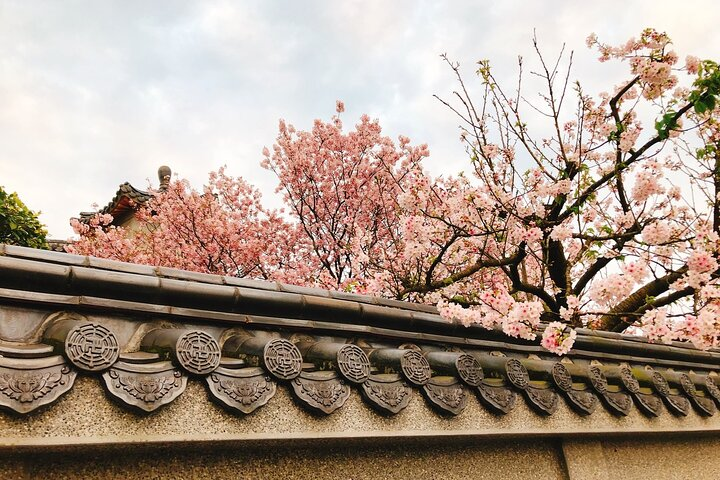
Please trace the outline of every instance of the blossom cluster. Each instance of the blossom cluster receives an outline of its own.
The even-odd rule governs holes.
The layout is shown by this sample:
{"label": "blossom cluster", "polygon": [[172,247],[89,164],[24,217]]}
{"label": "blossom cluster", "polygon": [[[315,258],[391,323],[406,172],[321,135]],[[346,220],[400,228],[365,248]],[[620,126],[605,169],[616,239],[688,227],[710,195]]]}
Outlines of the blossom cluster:
{"label": "blossom cluster", "polygon": [[[587,44],[599,51],[601,61],[625,61],[628,76],[594,96],[577,87],[575,103],[567,100],[571,93],[558,86],[556,73],[545,72],[547,87],[536,106],[526,94],[508,95],[497,82],[488,62],[482,62],[479,73],[486,91],[481,104],[472,100],[465,85],[458,92],[462,104],[453,110],[463,118],[461,138],[471,159],[466,173],[433,177],[422,168],[429,149],[401,135],[395,140],[383,134],[379,121],[363,116],[349,131],[343,124],[344,103],[338,101],[330,121],[316,120],[307,131],[280,120],[275,145],[262,151],[262,166],[276,174],[287,211],[264,209],[259,192],[242,179],[232,178],[222,170],[211,174],[207,185],[199,191],[178,180],[136,214],[143,227],[133,230],[111,227],[106,216],[73,225],[83,238],[72,247],[75,252],[208,272],[267,279],[435,304],[442,318],[465,325],[478,325],[524,339],[535,339],[542,329],[541,346],[560,355],[569,352],[576,338],[575,328],[639,329],[652,341],[689,340],[702,349],[717,346],[720,329],[719,239],[720,199],[715,161],[720,145],[720,109],[713,93],[712,62],[688,56],[682,68],[666,34],[650,29],[618,46],[603,44],[592,34]],[[548,127],[532,132],[526,114],[529,109],[548,119]],[[676,73],[682,69],[698,78],[684,85]]]}
{"label": "blossom cluster", "polygon": [[559,355],[567,354],[573,346],[577,336],[577,332],[561,322],[551,322],[545,329],[542,336],[541,345],[548,350]]}

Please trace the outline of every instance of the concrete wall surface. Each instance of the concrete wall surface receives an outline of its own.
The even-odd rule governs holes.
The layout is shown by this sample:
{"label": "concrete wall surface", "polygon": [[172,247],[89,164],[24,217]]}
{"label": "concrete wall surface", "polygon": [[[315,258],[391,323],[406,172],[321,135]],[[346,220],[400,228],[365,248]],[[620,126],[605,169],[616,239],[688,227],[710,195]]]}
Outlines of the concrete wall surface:
{"label": "concrete wall surface", "polygon": [[262,449],[225,446],[213,448],[170,449],[161,447],[149,451],[77,453],[56,452],[39,458],[35,455],[17,455],[5,459],[0,474],[4,478],[30,479],[41,478],[74,479],[109,478],[148,479],[251,479],[266,478],[289,479],[369,479],[373,478],[456,479],[566,479],[560,450],[557,443],[549,440],[528,442],[524,441],[504,440],[469,444],[426,442],[365,443],[346,446],[333,442],[311,446],[275,446]]}
{"label": "concrete wall surface", "polygon": [[[148,416],[130,412],[107,399],[97,379],[81,375],[73,389],[56,404],[24,417],[0,413],[0,479],[58,478],[63,479],[116,478],[171,479],[216,478],[326,478],[339,479],[380,478],[567,479],[571,480],[622,479],[715,479],[720,468],[720,434],[682,433],[677,418],[667,413],[647,426],[642,415],[617,418],[600,409],[590,417],[579,417],[564,406],[552,417],[540,417],[523,403],[505,417],[490,414],[474,400],[459,417],[441,418],[417,393],[406,410],[390,417],[374,413],[355,391],[343,408],[328,416],[318,416],[301,409],[285,387],[279,385],[277,395],[266,405],[249,416],[229,413],[209,400],[202,381],[191,379],[186,392],[173,403]],[[680,432],[659,434],[649,428],[676,428]],[[622,431],[623,426],[637,428],[636,433]],[[587,433],[592,426],[607,433]]]}
{"label": "concrete wall surface", "polygon": [[[408,406],[395,415],[378,413],[361,395],[359,387],[353,386],[344,405],[329,415],[311,413],[293,393],[288,381],[278,381],[276,395],[251,414],[227,411],[212,398],[204,377],[190,376],[184,393],[152,413],[137,413],[120,404],[105,392],[100,374],[79,371],[73,387],[54,403],[23,415],[0,411],[0,479],[72,479],[117,478],[127,479],[264,478],[360,479],[364,478],[459,479],[565,479],[569,480],[628,479],[720,479],[720,414],[704,416],[691,409],[687,416],[673,414],[664,406],[658,417],[645,416],[634,406],[626,417],[615,415],[605,408],[598,408],[590,416],[579,415],[560,397],[558,408],[552,415],[542,415],[531,409],[519,392],[516,407],[505,415],[494,414],[481,404],[475,392],[468,388],[467,407],[455,417],[432,408],[417,388],[413,388]],[[16,307],[0,308],[0,338],[7,342],[37,344],[41,339],[41,328],[53,312]],[[92,313],[86,319],[112,327],[126,351],[137,351],[141,334],[150,325],[112,314]],[[202,328],[219,338],[224,327],[203,324]],[[0,393],[14,395],[7,385],[0,384]]]}
{"label": "concrete wall surface", "polygon": [[716,454],[720,441],[716,438],[673,437],[653,440],[631,439],[477,439],[471,440],[388,439],[355,441],[269,442],[254,446],[249,445],[186,443],[180,445],[67,447],[6,452],[0,455],[0,479],[89,479],[102,478],[135,479],[254,479],[260,478],[315,479],[522,479],[595,480],[613,478],[633,480],[660,479],[700,480],[716,478],[720,463]]}

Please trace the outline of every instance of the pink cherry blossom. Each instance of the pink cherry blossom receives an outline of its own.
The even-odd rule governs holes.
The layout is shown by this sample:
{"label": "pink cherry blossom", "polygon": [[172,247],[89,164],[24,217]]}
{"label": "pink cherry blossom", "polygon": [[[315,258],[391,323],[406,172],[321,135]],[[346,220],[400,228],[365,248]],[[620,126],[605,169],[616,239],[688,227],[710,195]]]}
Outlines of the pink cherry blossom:
{"label": "pink cherry blossom", "polygon": [[699,69],[700,59],[697,57],[690,55],[689,54],[686,58],[686,64],[685,64],[687,72],[690,74],[697,74]]}
{"label": "pink cherry blossom", "polygon": [[[514,337],[535,340],[544,321],[541,345],[556,354],[566,354],[576,339],[576,328],[585,327],[644,334],[653,342],[689,341],[699,348],[716,348],[720,338],[720,185],[715,164],[720,143],[720,99],[711,87],[720,81],[716,63],[687,56],[684,69],[694,77],[677,78],[678,57],[667,34],[649,28],[619,45],[604,44],[593,34],[586,40],[604,62],[621,62],[624,74],[609,70],[604,92],[565,87],[555,79],[573,74],[543,73],[542,62],[529,69],[544,78],[542,92],[514,92],[521,81],[507,87],[497,80],[489,61],[479,62],[480,97],[474,97],[457,64],[445,58],[453,75],[461,84],[446,102],[461,119],[461,138],[469,158],[462,173],[432,177],[422,167],[429,148],[402,135],[386,136],[378,122],[363,114],[352,129],[342,125],[343,102],[336,102],[335,115],[297,128],[281,119],[273,146],[262,150],[262,166],[276,174],[285,211],[266,210],[258,191],[243,179],[232,178],[222,170],[211,173],[207,185],[197,190],[179,180],[136,212],[140,227],[133,230],[111,227],[107,215],[72,224],[81,237],[71,251],[142,263],[293,283],[432,304],[446,321],[500,330]],[[570,68],[568,57],[543,63]]]}
{"label": "pink cherry blossom", "polygon": [[567,354],[573,346],[577,336],[576,331],[559,322],[552,322],[544,329],[542,336],[541,345],[548,350],[559,355]]}

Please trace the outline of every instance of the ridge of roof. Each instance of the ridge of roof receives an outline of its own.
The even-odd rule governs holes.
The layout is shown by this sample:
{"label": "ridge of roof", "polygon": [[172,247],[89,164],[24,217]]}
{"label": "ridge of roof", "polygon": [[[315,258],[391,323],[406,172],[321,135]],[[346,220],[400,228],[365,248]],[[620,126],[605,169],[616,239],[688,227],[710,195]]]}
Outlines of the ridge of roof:
{"label": "ridge of roof", "polygon": [[[154,195],[150,192],[138,189],[133,186],[128,182],[119,185],[117,192],[107,205],[97,211],[87,212],[80,212],[79,220],[87,222],[97,214],[110,214],[114,216],[123,205],[123,199],[126,199],[134,203],[135,205],[140,206],[148,202]],[[121,213],[125,213],[124,209]]]}
{"label": "ridge of roof", "polygon": [[[540,415],[553,415],[563,402],[581,416],[589,416],[601,405],[614,416],[629,416],[633,405],[647,417],[654,418],[666,411],[683,418],[694,410],[699,417],[713,417],[720,406],[720,351],[700,351],[686,345],[654,345],[639,338],[580,329],[574,350],[561,359],[542,349],[536,341],[519,340],[476,326],[466,327],[443,320],[432,307],[326,290],[148,266],[0,244],[0,306],[11,307],[9,314],[1,316],[0,369],[8,382],[25,382],[23,387],[38,393],[31,398],[0,397],[0,406],[24,415],[54,402],[71,389],[79,372],[100,377],[109,395],[129,408],[146,414],[166,405],[182,394],[190,379],[206,383],[212,400],[234,412],[248,414],[269,402],[281,384],[289,388],[304,408],[326,415],[340,409],[355,389],[369,405],[385,414],[398,414],[419,390],[431,406],[445,416],[462,414],[474,392],[481,404],[496,414],[508,414],[522,399]],[[28,374],[47,382],[28,383]]]}
{"label": "ridge of roof", "polygon": [[[94,302],[114,301],[130,310],[162,312],[169,315],[204,316],[208,318],[234,318],[236,322],[258,321],[276,325],[279,320],[310,322],[304,326],[323,323],[324,328],[337,331],[360,327],[392,331],[410,338],[420,335],[438,335],[459,345],[479,341],[518,351],[543,352],[538,342],[512,338],[497,330],[487,330],[479,326],[467,327],[441,319],[435,307],[378,297],[270,282],[128,263],[91,257],[0,244],[0,289],[11,291],[22,290],[39,294],[79,299],[88,307]],[[649,343],[645,338],[616,333],[579,329],[574,354],[585,351],[621,356],[720,365],[720,350],[702,351],[685,342],[674,342],[670,345]]]}

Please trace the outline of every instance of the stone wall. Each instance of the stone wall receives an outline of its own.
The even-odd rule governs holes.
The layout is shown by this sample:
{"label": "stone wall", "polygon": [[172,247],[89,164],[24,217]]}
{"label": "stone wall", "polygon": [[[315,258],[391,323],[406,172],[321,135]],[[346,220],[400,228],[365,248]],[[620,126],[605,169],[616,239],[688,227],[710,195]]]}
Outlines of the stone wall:
{"label": "stone wall", "polygon": [[191,378],[185,393],[171,404],[150,415],[134,414],[107,399],[98,379],[80,375],[73,389],[54,405],[24,417],[0,413],[0,478],[334,478],[469,478],[548,479],[663,478],[714,479],[719,468],[720,436],[691,430],[715,429],[718,421],[697,416],[681,419],[667,414],[651,421],[637,412],[620,419],[601,410],[584,419],[563,406],[552,417],[541,417],[522,404],[505,416],[492,415],[474,399],[461,415],[451,418],[442,417],[429,408],[419,393],[401,413],[388,417],[374,412],[355,391],[343,408],[328,416],[316,416],[299,407],[283,385],[269,403],[248,416],[232,415],[209,400],[204,383]]}
{"label": "stone wall", "polygon": [[[573,480],[670,478],[675,479],[715,479],[720,468],[720,415],[704,416],[692,409],[687,416],[673,414],[664,407],[658,417],[647,416],[632,407],[626,417],[598,407],[592,415],[582,416],[561,399],[553,415],[540,415],[519,395],[514,409],[501,416],[481,404],[476,391],[468,389],[467,407],[456,417],[437,410],[413,387],[409,405],[394,415],[380,413],[362,396],[360,387],[353,385],[343,406],[329,415],[313,413],[294,395],[288,381],[277,380],[277,392],[267,403],[248,415],[222,408],[208,391],[207,377],[189,375],[185,392],[152,413],[137,413],[107,394],[100,372],[90,373],[78,370],[73,387],[54,403],[22,415],[0,411],[0,478],[141,478],[145,479],[222,478],[378,478],[569,479]],[[40,343],[44,326],[61,314],[51,309],[26,308],[18,305],[0,307],[0,336],[8,345]],[[124,351],[135,351],[148,326],[169,323],[161,318],[124,316],[84,310],[81,318],[113,328]],[[202,328],[219,338],[227,326],[176,322],[173,327]],[[10,393],[0,378],[0,394]]]}

